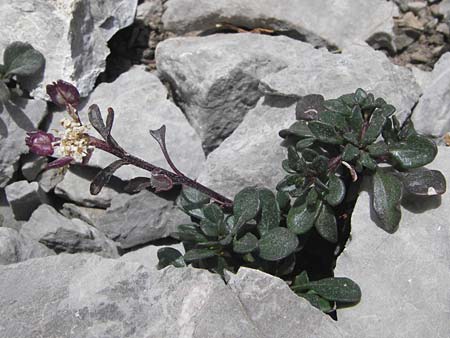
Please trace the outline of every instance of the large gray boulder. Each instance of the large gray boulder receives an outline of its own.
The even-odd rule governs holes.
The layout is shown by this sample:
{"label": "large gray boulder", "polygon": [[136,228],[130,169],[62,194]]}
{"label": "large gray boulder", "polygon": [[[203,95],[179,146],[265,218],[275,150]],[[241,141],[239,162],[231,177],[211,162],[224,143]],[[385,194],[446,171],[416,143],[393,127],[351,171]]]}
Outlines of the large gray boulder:
{"label": "large gray boulder", "polygon": [[177,225],[185,223],[190,223],[190,218],[177,207],[173,201],[167,200],[147,190],[144,190],[135,195],[120,194],[112,199],[111,205],[102,216],[96,220],[95,226],[107,236],[115,241],[120,243],[122,248],[128,248],[166,237],[177,229]]}
{"label": "large gray boulder", "polygon": [[32,182],[30,183],[25,180],[15,182],[5,187],[6,197],[11,208],[15,216],[15,220],[28,220],[35,209],[40,205],[44,203],[49,203],[49,200],[46,194],[40,188],[37,182]]}
{"label": "large gray boulder", "polygon": [[276,37],[254,34],[219,34],[210,36],[168,39],[158,45],[156,58],[158,70],[161,76],[169,80],[174,88],[177,100],[201,138],[205,149],[211,151],[240,124],[246,114],[256,103],[263,93],[272,95],[296,97],[313,93],[323,94],[328,99],[353,91],[361,87],[384,97],[395,105],[403,119],[407,116],[421,94],[420,88],[409,70],[393,65],[385,55],[363,44],[352,46],[345,50],[343,54],[333,54],[324,49],[318,50],[308,44],[285,37]]}
{"label": "large gray boulder", "polygon": [[[102,258],[94,255],[78,254],[70,255],[62,254],[57,256],[33,260],[0,268],[0,331],[5,338],[30,338],[40,336],[51,338],[79,337],[142,338],[170,338],[174,337],[193,338],[273,338],[272,332],[285,332],[286,325],[290,325],[291,331],[283,337],[342,337],[335,323],[328,317],[305,303],[301,298],[291,299],[287,308],[285,302],[289,291],[269,282],[274,288],[266,287],[279,297],[260,299],[254,295],[259,293],[252,285],[253,279],[238,277],[233,288],[226,286],[218,275],[213,275],[207,271],[190,268],[178,269],[170,267],[159,272],[150,270],[139,264]],[[267,303],[264,315],[273,319],[270,330],[265,332],[268,323],[262,324],[260,319],[253,318],[250,302],[259,310]],[[278,311],[288,313],[287,318],[297,318],[296,325],[287,322],[283,315],[276,316],[272,313]]]}
{"label": "large gray boulder", "polygon": [[[157,142],[150,135],[149,130],[159,129],[164,123],[167,127],[166,136],[168,151],[177,167],[189,177],[197,177],[204,163],[204,156],[199,138],[179,108],[167,99],[167,90],[157,77],[153,74],[145,71],[145,67],[137,66],[124,73],[112,83],[103,83],[98,86],[89,98],[89,103],[80,111],[81,120],[88,124],[87,109],[91,104],[97,104],[106,118],[107,108],[112,107],[115,112],[115,121],[112,130],[112,134],[117,141],[126,151],[155,165],[169,169]],[[150,173],[131,165],[121,167],[116,173],[116,176],[124,180],[128,180],[137,176],[148,176]],[[105,167],[118,158],[100,150],[95,150],[89,163],[93,166]],[[91,130],[90,134],[100,137],[95,130]]]}
{"label": "large gray boulder", "polygon": [[[15,99],[4,104],[0,104],[0,188],[5,187],[8,182],[12,177],[17,168],[17,163],[21,155],[28,152],[28,148],[25,143],[26,132],[35,130],[47,112],[47,106],[44,101],[38,100]],[[0,17],[3,15],[0,4]],[[0,34],[0,41],[3,35]],[[0,46],[0,51],[3,49]]]}
{"label": "large gray boulder", "polygon": [[441,137],[450,131],[450,52],[443,55],[436,64],[431,74],[431,80],[426,84],[423,95],[420,99],[413,113],[412,118],[416,128],[420,132],[433,137]]}
{"label": "large gray boulder", "polygon": [[24,261],[28,259],[47,256],[54,255],[54,251],[48,248],[44,245],[28,237],[21,234],[17,231],[13,229],[4,227],[0,227],[0,265],[12,264]]}
{"label": "large gray boulder", "polygon": [[97,76],[105,70],[106,58],[110,52],[107,46],[107,41],[119,30],[133,23],[138,0],[113,0],[99,1],[79,0],[59,1],[33,0],[15,1],[1,0],[0,5],[0,22],[2,22],[2,28],[0,36],[0,51],[3,51],[8,44],[14,41],[22,41],[30,43],[45,56],[46,60],[45,72],[43,78],[28,84],[31,90],[38,84],[34,94],[38,97],[44,97],[45,85],[59,79],[73,82],[79,90],[82,96],[87,96],[94,87]]}
{"label": "large gray boulder", "polygon": [[218,0],[214,1],[204,0],[169,0],[166,4],[167,8],[163,16],[163,22],[166,29],[178,32],[183,32],[213,28],[215,24],[223,22],[250,28],[270,28],[283,31],[295,31],[299,37],[316,44],[322,44],[323,40],[332,45],[342,47],[356,40],[366,41],[377,33],[391,36],[394,24],[393,17],[399,13],[397,7],[394,3],[381,0],[342,0],[338,1],[328,0],[286,0],[282,1],[272,0]]}
{"label": "large gray boulder", "polygon": [[[418,338],[430,336],[440,338],[448,337],[450,332],[450,291],[448,284],[450,277],[449,260],[450,230],[448,224],[448,211],[450,207],[450,193],[427,200],[417,200],[402,211],[402,218],[399,229],[395,234],[391,235],[376,226],[375,222],[371,220],[370,201],[368,193],[364,191],[360,195],[352,215],[352,229],[351,240],[337,262],[336,275],[349,277],[359,284],[362,290],[362,300],[357,306],[338,313],[339,326],[355,337],[379,338],[377,337]],[[440,148],[436,161],[426,167],[443,171],[448,183],[450,179],[448,164],[450,153],[449,148]]]}
{"label": "large gray boulder", "polygon": [[79,219],[67,219],[50,206],[46,205],[41,205],[33,214],[29,221],[22,226],[20,233],[42,243],[58,252],[67,252],[71,253],[78,252],[90,252],[107,257],[118,257],[118,252],[116,244],[107,238],[103,233]]}

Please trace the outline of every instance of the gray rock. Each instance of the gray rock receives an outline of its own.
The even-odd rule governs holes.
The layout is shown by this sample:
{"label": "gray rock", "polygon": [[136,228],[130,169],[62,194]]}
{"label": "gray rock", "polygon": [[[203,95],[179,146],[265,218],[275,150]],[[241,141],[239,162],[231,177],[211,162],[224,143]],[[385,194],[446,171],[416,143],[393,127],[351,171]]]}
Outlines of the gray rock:
{"label": "gray rock", "polygon": [[108,183],[101,191],[98,195],[90,195],[90,185],[95,175],[92,168],[84,167],[71,166],[71,168],[66,172],[62,181],[56,185],[55,194],[69,201],[71,201],[83,206],[105,208],[109,207],[113,198],[120,193],[113,189],[116,188],[115,182]]}
{"label": "gray rock", "polygon": [[[339,323],[334,322],[330,317],[326,316],[319,310],[311,307],[308,301],[295,295],[283,280],[257,270],[246,268],[240,268],[236,275],[231,275],[229,286],[237,295],[246,313],[250,319],[257,327],[262,337],[279,337],[288,338],[311,337],[348,337],[347,334],[339,329]],[[272,324],[283,322],[282,326]],[[301,332],[297,329],[302,327]]]}
{"label": "gray rock", "polygon": [[412,107],[418,102],[421,91],[413,76],[409,70],[392,64],[390,60],[381,52],[375,51],[365,44],[351,46],[343,50],[343,54],[332,54],[324,50],[311,49],[308,53],[281,71],[267,76],[261,80],[261,88],[266,94],[284,96],[300,96],[315,93],[321,93],[326,99],[335,98],[343,94],[354,92],[359,87],[371,92],[375,95],[383,98],[397,108],[397,116],[402,122],[410,115]]}
{"label": "gray rock", "polygon": [[6,197],[6,193],[5,193],[4,189],[0,189],[0,227],[6,227],[14,229],[19,231],[23,223],[26,223],[23,221],[17,221]]}
{"label": "gray rock", "polygon": [[30,153],[22,157],[21,167],[21,171],[24,177],[29,181],[34,181],[43,170],[45,169],[48,162],[47,157],[43,157],[32,153]]}
{"label": "gray rock", "polygon": [[54,190],[57,185],[64,179],[64,172],[60,170],[56,170],[53,169],[49,170],[45,170],[40,173],[36,179],[40,187],[44,192],[49,193],[49,192]]}
{"label": "gray rock", "polygon": [[73,0],[69,1],[51,0],[26,0],[21,2],[1,1],[0,6],[0,21],[3,27],[0,36],[0,50],[2,50],[10,43],[17,40],[29,42],[45,56],[46,60],[45,72],[42,79],[35,80],[27,85],[32,89],[38,85],[38,89],[33,94],[41,98],[45,96],[45,85],[58,79],[62,79],[73,82],[78,88],[82,96],[87,96],[92,89],[98,76],[105,68],[105,60],[110,51],[107,46],[107,41],[119,30],[133,23],[137,5],[137,0],[111,0],[101,1]]}
{"label": "gray rock", "polygon": [[450,52],[443,55],[435,65],[431,75],[431,80],[424,90],[423,96],[420,98],[419,102],[413,112],[412,119],[418,131],[427,135],[435,137],[441,137],[450,131],[450,117],[449,113],[450,109]]}
{"label": "gray rock", "polygon": [[[179,269],[169,267],[159,272],[150,270],[139,264],[102,258],[94,255],[78,254],[72,255],[62,254],[57,256],[37,259],[18,264],[0,267],[0,328],[2,336],[10,338],[28,338],[40,336],[51,338],[73,337],[74,331],[78,337],[147,338],[177,337],[190,338],[274,338],[260,331],[257,322],[253,322],[237,294],[224,284],[218,275],[214,275],[206,271],[191,268]],[[299,306],[300,310],[312,314],[305,319],[312,318],[318,322],[333,325],[330,319],[318,320],[316,309]],[[305,323],[295,326],[296,337],[313,337],[313,334],[304,329]],[[287,324],[281,315],[272,324],[271,332],[276,332]],[[273,297],[274,302],[268,312],[278,309],[285,309],[285,304]],[[263,301],[255,298],[255,307],[263,308]],[[337,330],[328,336],[340,337]],[[246,280],[241,283],[252,283],[252,280]],[[322,331],[330,332],[329,326]]]}
{"label": "gray rock", "polygon": [[104,216],[106,212],[104,209],[97,208],[93,208],[85,207],[70,203],[63,203],[63,207],[60,211],[61,214],[70,219],[77,218],[91,225],[95,226],[97,220]]}
{"label": "gray rock", "polygon": [[433,79],[432,72],[422,70],[422,69],[413,66],[412,68],[412,72],[415,78],[417,83],[418,83],[422,90],[422,92],[426,89],[432,80]]}
{"label": "gray rock", "polygon": [[446,19],[450,17],[450,0],[444,0],[439,3],[439,11]]}
{"label": "gray rock", "polygon": [[163,13],[163,4],[162,0],[146,0],[137,6],[136,19],[141,21],[145,24],[150,26],[150,28],[154,29],[158,27],[161,22],[161,18]]}
{"label": "gray rock", "polygon": [[[86,107],[94,103],[98,105],[105,117],[108,107],[113,107],[115,111],[115,119],[112,134],[119,144],[130,153],[160,167],[169,168],[157,143],[149,134],[149,130],[159,129],[164,123],[167,127],[166,138],[168,150],[176,166],[189,177],[197,177],[204,163],[204,156],[199,138],[178,107],[167,99],[167,90],[155,75],[145,71],[145,67],[135,67],[123,74],[112,83],[101,83],[92,94]],[[115,175],[121,179],[128,180],[137,176],[149,176],[148,172],[133,166],[129,165],[119,169]],[[105,167],[118,158],[97,149],[93,155],[89,163],[94,166]],[[81,119],[87,122],[87,108],[80,112]],[[93,129],[91,135],[99,135]]]}
{"label": "gray rock", "polygon": [[58,252],[67,252],[71,253],[78,252],[92,252],[107,257],[118,257],[117,245],[112,241],[108,239],[97,229],[78,219],[69,220],[60,214],[50,206],[46,205],[41,205],[33,214],[29,221],[23,225],[20,233],[42,243]]}
{"label": "gray rock", "polygon": [[149,245],[143,248],[127,253],[120,257],[120,260],[130,262],[140,263],[150,270],[154,270],[158,268],[157,267],[159,261],[157,255],[158,249],[165,247],[170,247],[175,249],[179,251],[184,254],[185,252],[183,245],[180,242],[179,244],[165,245]]}
{"label": "gray rock", "polygon": [[200,0],[170,0],[166,3],[167,9],[163,16],[163,22],[166,29],[178,32],[209,29],[218,23],[225,22],[240,26],[254,28],[270,28],[283,31],[295,31],[297,35],[314,43],[325,40],[330,44],[342,47],[356,40],[365,41],[376,33],[385,33],[392,34],[394,16],[398,15],[398,10],[394,3],[381,0],[366,1],[362,0],[342,0],[337,2],[332,0],[303,1],[287,0],[280,2],[276,0],[221,0],[216,1]]}
{"label": "gray rock", "polygon": [[261,98],[256,107],[248,113],[242,123],[229,138],[224,141],[219,148],[212,152],[208,157],[205,170],[200,175],[198,181],[212,189],[231,198],[244,187],[254,185],[264,186],[273,189],[284,176],[281,166],[281,161],[286,158],[285,149],[281,145],[282,140],[278,135],[279,130],[289,127],[295,120],[295,101],[291,100],[291,104],[286,104],[286,99],[282,100],[283,107],[278,106],[279,100],[268,98]]}
{"label": "gray rock", "polygon": [[48,256],[56,254],[44,245],[19,233],[15,230],[10,228],[0,227],[0,265],[12,264],[24,261],[28,259]]}
{"label": "gray rock", "polygon": [[313,47],[284,37],[273,38],[251,34],[228,35],[222,34],[200,38],[196,37],[168,39],[159,44],[156,53],[156,57],[158,70],[162,77],[167,78],[173,85],[180,105],[202,140],[204,148],[209,152],[218,146],[224,138],[230,135],[241,122],[246,113],[256,104],[261,95],[258,86],[259,80],[266,75],[281,70],[293,62],[298,55],[302,55]]}
{"label": "gray rock", "polygon": [[[450,330],[450,291],[447,286],[450,279],[449,263],[450,259],[449,245],[450,235],[448,224],[448,211],[450,207],[450,196],[447,192],[440,198],[425,200],[416,198],[415,202],[402,211],[402,218],[399,229],[395,234],[391,235],[378,228],[371,218],[368,193],[362,191],[352,215],[352,239],[338,260],[335,272],[337,276],[348,276],[359,284],[362,290],[362,301],[357,306],[338,313],[339,324],[341,328],[348,331],[352,337],[363,337],[372,338],[379,337],[418,338],[430,336],[442,338],[448,337]],[[450,153],[448,148],[440,147],[436,161],[426,167],[443,171],[448,183],[450,179],[448,164]]]}
{"label": "gray rock", "polygon": [[119,242],[123,248],[128,248],[154,240],[166,237],[176,230],[177,225],[190,222],[190,217],[185,214],[176,207],[174,202],[166,200],[147,190],[144,190],[135,195],[120,194],[112,199],[111,205],[103,216],[98,219],[95,226],[107,236],[115,241]]}
{"label": "gray rock", "polygon": [[[36,100],[17,99],[13,102],[7,102],[2,106],[0,103],[0,188],[5,187],[13,175],[17,168],[17,163],[21,155],[28,152],[28,148],[25,143],[26,132],[35,130],[47,112],[47,106],[44,101]],[[3,15],[0,4],[0,17]],[[0,42],[0,50],[4,50],[3,49]],[[2,34],[0,34],[0,39],[2,39]],[[0,20],[3,24],[4,21]]]}
{"label": "gray rock", "polygon": [[7,199],[17,220],[28,220],[35,209],[42,204],[49,202],[47,195],[40,189],[37,182],[33,182],[29,183],[28,181],[24,180],[22,181],[18,181],[6,186],[5,190]]}

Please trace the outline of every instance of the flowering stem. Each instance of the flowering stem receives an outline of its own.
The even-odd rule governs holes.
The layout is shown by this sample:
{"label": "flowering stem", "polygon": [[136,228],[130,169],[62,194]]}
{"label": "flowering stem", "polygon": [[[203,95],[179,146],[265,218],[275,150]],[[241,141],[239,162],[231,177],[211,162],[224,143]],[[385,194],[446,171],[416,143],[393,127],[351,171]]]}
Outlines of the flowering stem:
{"label": "flowering stem", "polygon": [[224,196],[189,178],[183,175],[179,175],[162,168],[156,166],[130,154],[121,149],[113,147],[104,141],[89,135],[90,145],[109,153],[125,161],[130,164],[150,172],[154,172],[156,170],[160,173],[165,175],[171,179],[174,183],[186,185],[199,191],[205,194],[222,206],[228,208],[233,206],[233,202]]}

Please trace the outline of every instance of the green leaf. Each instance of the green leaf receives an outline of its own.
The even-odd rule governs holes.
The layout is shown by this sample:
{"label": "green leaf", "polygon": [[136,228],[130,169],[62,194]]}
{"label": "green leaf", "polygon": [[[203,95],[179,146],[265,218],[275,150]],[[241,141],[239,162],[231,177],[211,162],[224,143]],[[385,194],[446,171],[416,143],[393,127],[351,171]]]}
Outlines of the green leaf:
{"label": "green leaf", "polygon": [[201,248],[203,249],[193,249],[186,252],[184,256],[184,261],[189,262],[203,259],[210,258],[216,256],[216,252],[212,250],[205,248]]}
{"label": "green leaf", "polygon": [[233,251],[240,254],[246,254],[251,252],[257,248],[258,246],[258,240],[255,235],[251,233],[247,233],[237,241],[236,238],[233,242]]}
{"label": "green leaf", "polygon": [[315,222],[315,227],[321,237],[332,243],[336,243],[338,239],[338,233],[336,219],[333,212],[333,209],[326,204],[324,204],[321,209],[316,221]]}
{"label": "green leaf", "polygon": [[325,196],[325,200],[332,206],[336,206],[340,204],[343,200],[345,196],[346,190],[344,182],[340,178],[335,175],[332,175],[329,180],[328,185],[329,191],[327,195]]}
{"label": "green leaf", "polygon": [[445,193],[446,189],[446,181],[444,175],[439,171],[435,170],[431,170],[424,168],[420,168],[415,170],[403,173],[399,173],[401,179],[404,187],[408,192],[414,195],[425,196],[441,195]]}
{"label": "green leaf", "polygon": [[366,145],[370,144],[376,141],[376,140],[380,135],[383,129],[386,119],[381,112],[376,111],[372,116],[370,120],[369,125],[366,131],[362,140],[362,143]]}
{"label": "green leaf", "polygon": [[285,210],[285,209],[289,208],[290,204],[290,198],[288,193],[282,191],[278,191],[277,194],[277,202],[281,210]]}
{"label": "green leaf", "polygon": [[321,297],[314,292],[309,292],[307,293],[299,294],[299,296],[304,298],[309,301],[311,305],[324,312],[325,313],[331,312],[333,309],[331,302]]}
{"label": "green leaf", "polygon": [[386,104],[378,108],[381,112],[384,117],[389,117],[395,113],[396,109],[394,106],[387,104]]}
{"label": "green leaf", "polygon": [[309,283],[309,279],[308,274],[306,270],[305,270],[300,273],[300,274],[296,276],[294,281],[293,286],[298,286],[303,285]]}
{"label": "green leaf", "polygon": [[378,157],[386,155],[389,151],[388,147],[386,143],[381,141],[367,146],[367,150],[371,156],[376,157]]}
{"label": "green leaf", "polygon": [[182,194],[185,199],[192,204],[194,204],[200,206],[204,205],[209,203],[210,199],[207,195],[193,188],[187,186],[183,186]]}
{"label": "green leaf", "polygon": [[291,125],[288,129],[284,129],[279,132],[280,137],[285,138],[289,136],[294,136],[302,138],[308,138],[313,137],[313,135],[310,130],[306,121],[296,121],[295,123]]}
{"label": "green leaf", "polygon": [[339,277],[331,277],[311,282],[307,285],[309,289],[314,291],[324,298],[331,301],[350,303],[355,303],[360,301],[361,297],[361,290],[358,285],[349,278]]}
{"label": "green leaf", "polygon": [[311,162],[319,155],[315,150],[308,148],[307,148],[302,151],[302,155],[303,159],[309,162]]}
{"label": "green leaf", "polygon": [[351,144],[347,144],[344,149],[342,156],[342,159],[347,162],[349,162],[353,160],[359,156],[359,148]]}
{"label": "green leaf", "polygon": [[258,191],[255,187],[247,187],[242,190],[235,196],[233,208],[233,213],[236,221],[235,224],[236,227],[240,227],[242,225],[246,222],[256,217],[260,207],[260,202],[259,198]]}
{"label": "green leaf", "polygon": [[171,234],[172,237],[181,241],[203,242],[207,242],[208,240],[201,232],[197,224],[191,223],[193,224],[184,224],[178,225],[177,229],[178,231]]}
{"label": "green leaf", "polygon": [[200,223],[200,227],[202,231],[206,236],[211,237],[216,237],[218,236],[220,231],[219,226],[220,221],[216,223],[217,222],[213,222],[207,219],[203,219]]}
{"label": "green leaf", "polygon": [[304,203],[296,207],[290,209],[287,219],[287,227],[294,233],[299,235],[303,234],[307,232],[314,226],[314,222],[316,213],[316,208],[308,208],[306,201]]}
{"label": "green leaf", "polygon": [[381,223],[382,228],[389,233],[394,233],[398,228],[401,216],[400,203],[402,196],[402,184],[395,176],[379,169],[376,172],[373,177],[373,208]]}
{"label": "green leaf", "polygon": [[355,106],[352,111],[352,115],[351,116],[348,120],[351,127],[353,131],[359,135],[361,131],[363,124],[364,121],[361,109],[359,106]]}
{"label": "green leaf", "polygon": [[30,76],[41,70],[45,63],[45,59],[43,55],[38,51],[33,48],[30,44],[21,42],[14,42],[9,45],[6,48],[3,56],[4,60],[4,64],[7,70],[5,75],[8,76],[16,75],[21,76]]}
{"label": "green leaf", "polygon": [[354,95],[354,99],[356,102],[357,103],[361,105],[363,104],[367,97],[367,93],[363,90],[364,89],[358,88],[355,93]]}
{"label": "green leaf", "polygon": [[167,247],[163,247],[165,248],[160,248],[157,252],[157,256],[159,261],[158,266],[159,270],[164,268],[170,265],[172,265],[176,267],[182,267],[186,266],[182,253],[177,250],[173,248]]}
{"label": "green leaf", "polygon": [[315,141],[315,138],[306,138],[301,140],[296,143],[296,148],[297,150],[301,150],[309,147],[313,145]]}
{"label": "green leaf", "polygon": [[311,131],[316,138],[322,142],[332,144],[340,144],[342,143],[342,139],[340,137],[336,132],[333,126],[317,121],[313,121],[308,124]]}
{"label": "green leaf", "polygon": [[289,147],[288,148],[288,164],[291,169],[297,172],[302,172],[306,169],[306,165],[305,161],[301,158],[300,157],[295,147],[291,146]]}
{"label": "green leaf", "polygon": [[204,216],[210,221],[213,223],[218,223],[224,220],[224,214],[222,210],[218,205],[214,204],[210,204],[203,208],[203,210]]}
{"label": "green leaf", "polygon": [[340,130],[346,130],[347,128],[347,122],[345,116],[331,111],[324,111],[320,113],[319,117],[319,121],[324,123],[335,127]]}
{"label": "green leaf", "polygon": [[417,168],[425,165],[433,161],[437,154],[437,147],[434,142],[423,136],[417,135],[412,135],[402,142],[400,142],[389,145],[389,151],[394,160],[394,166],[399,169],[403,170]]}
{"label": "green leaf", "polygon": [[261,214],[261,219],[258,225],[258,229],[261,235],[265,234],[269,230],[273,228],[278,227],[280,222],[280,208],[278,204],[275,195],[268,189],[264,188],[259,190],[259,195]]}
{"label": "green leaf", "polygon": [[289,229],[282,227],[272,229],[260,238],[259,242],[259,256],[263,259],[269,261],[277,261],[282,259],[288,256],[293,253],[296,249],[299,243],[297,236],[292,232]]}
{"label": "green leaf", "polygon": [[341,100],[337,99],[330,99],[332,100],[328,100],[324,101],[323,106],[327,109],[333,112],[334,112],[349,116],[351,113],[351,108],[347,105]]}
{"label": "green leaf", "polygon": [[361,164],[366,168],[367,168],[372,171],[377,169],[377,162],[371,158],[371,156],[366,152],[361,152],[360,161]]}
{"label": "green leaf", "polygon": [[315,208],[313,207],[317,204],[319,196],[317,190],[313,188],[308,192],[307,196],[306,201],[308,207],[311,208]]}
{"label": "green leaf", "polygon": [[10,98],[10,91],[8,87],[4,82],[0,80],[0,103],[5,102],[7,102]]}
{"label": "green leaf", "polygon": [[324,174],[327,172],[328,168],[328,158],[324,156],[320,155],[313,160],[311,164],[311,168],[317,173],[320,175]]}

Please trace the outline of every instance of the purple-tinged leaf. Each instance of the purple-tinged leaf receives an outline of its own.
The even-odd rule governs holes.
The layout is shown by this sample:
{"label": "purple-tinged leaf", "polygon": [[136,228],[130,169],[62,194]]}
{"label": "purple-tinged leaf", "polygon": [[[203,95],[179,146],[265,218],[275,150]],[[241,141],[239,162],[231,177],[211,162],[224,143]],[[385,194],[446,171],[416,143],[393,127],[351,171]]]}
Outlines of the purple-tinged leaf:
{"label": "purple-tinged leaf", "polygon": [[157,141],[160,147],[167,162],[172,169],[176,174],[180,176],[184,176],[176,167],[172,161],[169,155],[167,150],[165,138],[166,130],[166,126],[162,125],[159,129],[155,130],[150,130],[150,133],[153,138]]}
{"label": "purple-tinged leaf", "polygon": [[75,86],[69,83],[62,80],[58,80],[58,81],[46,86],[46,90],[51,99],[53,103],[59,106],[65,107],[66,105],[70,105],[76,108],[78,106],[80,98],[80,94]]}
{"label": "purple-tinged leaf", "polygon": [[152,174],[151,179],[151,186],[156,189],[154,190],[157,192],[166,191],[171,190],[173,186],[173,182],[171,178],[157,170],[155,170],[150,174]]}
{"label": "purple-tinged leaf", "polygon": [[152,186],[151,179],[147,177],[137,177],[132,179],[131,179],[127,185],[125,186],[124,191],[128,193],[135,193],[148,188]]}
{"label": "purple-tinged leaf", "polygon": [[424,168],[420,168],[415,170],[404,172],[405,173],[399,172],[397,175],[401,180],[406,191],[414,195],[424,196],[428,196],[441,195],[445,193],[446,189],[446,181],[444,175],[439,171],[435,170],[431,170]]}
{"label": "purple-tinged leaf", "polygon": [[53,134],[44,132],[45,131],[37,131],[27,132],[27,135],[25,139],[25,144],[29,147],[30,151],[40,156],[51,156],[54,152],[53,143],[58,140]]}
{"label": "purple-tinged leaf", "polygon": [[110,107],[106,110],[108,111],[106,122],[106,128],[110,136],[111,132],[114,120],[114,111],[112,107]]}
{"label": "purple-tinged leaf", "polygon": [[126,161],[122,160],[117,160],[109,165],[109,166],[101,170],[94,178],[90,186],[90,192],[92,195],[96,195],[100,193],[102,189],[110,180],[115,171],[124,165],[128,164]]}
{"label": "purple-tinged leaf", "polygon": [[108,108],[108,113],[106,125],[102,117],[101,112],[98,105],[94,104],[89,107],[88,112],[88,117],[91,124],[94,128],[102,137],[106,142],[115,148],[122,149],[115,140],[110,134],[114,118],[114,112],[112,108]]}
{"label": "purple-tinged leaf", "polygon": [[71,157],[67,156],[66,157],[62,157],[55,160],[47,164],[46,169],[52,169],[61,168],[66,166],[72,163],[75,160]]}

